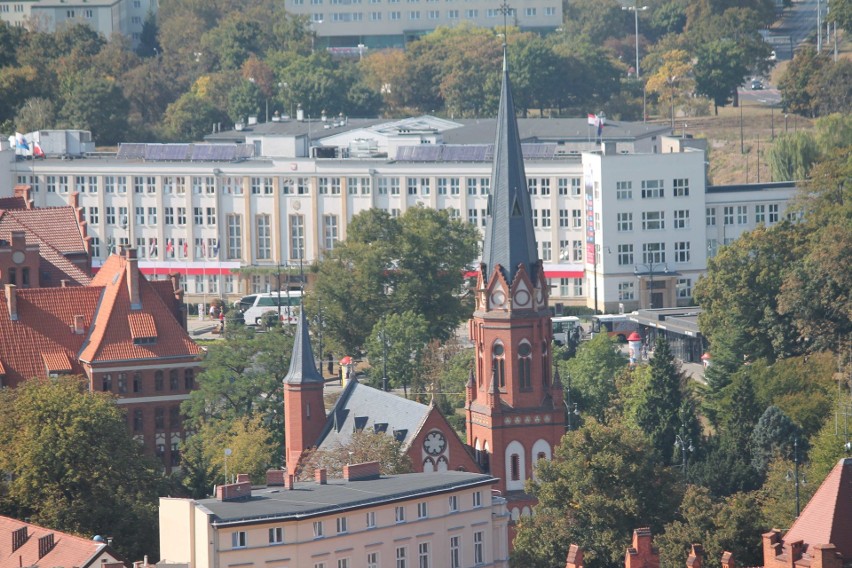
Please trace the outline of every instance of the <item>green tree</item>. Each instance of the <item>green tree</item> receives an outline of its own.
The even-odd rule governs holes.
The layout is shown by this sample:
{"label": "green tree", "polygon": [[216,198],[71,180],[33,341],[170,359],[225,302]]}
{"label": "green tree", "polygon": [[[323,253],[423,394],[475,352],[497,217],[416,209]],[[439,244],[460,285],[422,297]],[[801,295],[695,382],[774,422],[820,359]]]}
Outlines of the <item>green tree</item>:
{"label": "green tree", "polygon": [[783,106],[787,111],[809,116],[813,116],[813,89],[809,86],[819,74],[823,66],[827,64],[828,59],[820,54],[811,46],[806,46],[801,49],[797,50],[792,61],[788,65],[778,81],[778,87],[781,93]]}
{"label": "green tree", "polygon": [[89,536],[96,534],[113,536],[116,549],[128,558],[140,558],[145,554],[157,554],[157,498],[168,491],[157,465],[142,454],[142,448],[129,434],[123,410],[106,394],[89,392],[86,388],[87,382],[77,377],[63,377],[55,379],[32,379],[15,388],[0,391],[0,467],[7,475],[0,484],[0,509],[4,514],[20,518],[30,518],[32,522],[62,531]]}
{"label": "green tree", "polygon": [[234,85],[228,95],[228,114],[232,121],[237,122],[241,122],[246,120],[250,116],[256,117],[262,114],[263,102],[259,87],[254,83],[247,80],[243,80]]}
{"label": "green tree", "polygon": [[38,97],[34,97],[26,100],[19,110],[15,120],[18,131],[25,132],[29,132],[39,130],[50,129],[56,124],[56,109],[54,103],[48,99]]}
{"label": "green tree", "polygon": [[[793,460],[776,457],[769,462],[766,471],[766,480],[760,489],[756,492],[759,500],[761,513],[765,520],[765,526],[772,527],[790,527],[796,519],[796,466]],[[810,468],[803,464],[803,455],[799,453],[799,503],[801,512],[819,485],[821,480],[814,480],[811,475]]]}
{"label": "green tree", "polygon": [[121,141],[125,135],[129,105],[117,83],[113,80],[100,77],[89,71],[77,76],[69,92],[64,95],[59,117],[67,127],[90,130],[95,141],[101,145],[111,145]]}
{"label": "green tree", "polygon": [[727,105],[736,95],[736,90],[751,70],[751,60],[747,58],[744,52],[745,47],[732,39],[721,38],[700,45],[697,49],[697,61],[693,69],[695,80],[696,91],[712,100],[714,104],[714,113],[718,116],[718,107]]}
{"label": "green tree", "polygon": [[651,526],[656,532],[669,520],[680,497],[671,468],[661,465],[656,453],[643,437],[619,424],[605,425],[591,419],[582,429],[567,433],[557,448],[553,461],[541,460],[536,467],[536,479],[528,482],[528,491],[538,499],[535,516],[520,519],[512,560],[513,565],[535,568],[563,565],[569,544],[576,543],[584,549],[586,565],[592,568],[621,566],[634,527]]}
{"label": "green tree", "polygon": [[144,20],[142,30],[139,37],[139,45],[136,51],[140,56],[147,57],[155,56],[159,57],[159,52],[162,49],[157,39],[158,33],[158,27],[157,18],[153,11],[149,11]]}
{"label": "green tree", "polygon": [[852,90],[845,87],[852,84],[852,62],[844,58],[837,61],[832,61],[823,66],[809,85],[809,90],[812,96],[814,116],[823,116],[833,113],[852,113]]}
{"label": "green tree", "polygon": [[342,477],[343,465],[377,461],[380,465],[380,470],[383,475],[393,475],[413,472],[412,464],[408,454],[404,451],[401,443],[388,434],[367,430],[355,431],[346,443],[339,442],[328,448],[311,450],[303,457],[299,477],[306,480],[313,479],[315,470],[319,468],[326,468],[329,477]]}
{"label": "green tree", "polygon": [[575,357],[560,365],[563,385],[571,388],[570,397],[572,403],[577,403],[580,411],[594,417],[599,421],[606,421],[607,411],[616,392],[615,375],[627,365],[628,361],[621,353],[615,341],[605,334],[598,334],[591,340],[581,345]]}
{"label": "green tree", "polygon": [[644,432],[665,463],[672,463],[674,443],[682,425],[678,414],[684,402],[683,389],[685,385],[685,377],[670,351],[668,344],[663,337],[659,336],[656,341],[654,354],[650,362],[650,379],[641,399],[636,404],[636,420],[639,426]]}
{"label": "green tree", "polygon": [[367,352],[370,359],[372,377],[375,383],[381,385],[383,371],[386,367],[391,388],[403,387],[407,398],[409,386],[413,395],[422,400],[429,387],[423,380],[423,376],[419,371],[424,351],[430,339],[427,322],[423,316],[412,311],[407,311],[402,313],[385,315],[374,327],[367,343]]}
{"label": "green tree", "polygon": [[234,12],[227,16],[201,38],[201,48],[214,57],[215,68],[226,70],[236,70],[241,68],[243,64],[251,55],[262,53],[265,42],[259,23],[239,12]]}
{"label": "green tree", "polygon": [[790,180],[807,180],[811,166],[819,159],[819,149],[812,134],[808,132],[795,132],[793,133],[783,133],[779,135],[767,153],[767,160],[771,171],[772,179],[781,181]]}
{"label": "green tree", "polygon": [[848,0],[829,0],[829,19],[836,22],[838,26],[847,31],[852,30],[852,1]]}
{"label": "green tree", "polygon": [[705,384],[703,389],[702,408],[704,414],[713,426],[718,426],[724,415],[723,407],[726,389],[731,383],[735,373],[743,366],[743,345],[742,330],[736,327],[732,327],[727,334],[719,334],[713,343],[711,350],[711,362],[704,372]]}
{"label": "green tree", "polygon": [[223,120],[226,116],[206,100],[191,93],[185,93],[176,101],[168,105],[163,118],[164,132],[167,137],[176,141],[192,141],[199,140],[211,130],[211,125]]}
{"label": "green tree", "polygon": [[848,451],[845,445],[848,440],[845,422],[842,426],[836,421],[838,417],[837,412],[842,412],[844,408],[848,408],[848,401],[844,400],[838,403],[835,411],[827,415],[823,426],[815,436],[811,439],[808,457],[809,466],[808,471],[808,483],[814,487],[818,487],[841,458],[848,457]]}
{"label": "green tree", "polygon": [[766,408],[755,427],[751,437],[750,445],[753,467],[761,474],[765,473],[768,463],[776,456],[780,456],[786,459],[792,459],[793,455],[794,443],[798,443],[798,447],[805,454],[807,449],[806,439],[801,436],[801,431],[786,414],[774,405]]}

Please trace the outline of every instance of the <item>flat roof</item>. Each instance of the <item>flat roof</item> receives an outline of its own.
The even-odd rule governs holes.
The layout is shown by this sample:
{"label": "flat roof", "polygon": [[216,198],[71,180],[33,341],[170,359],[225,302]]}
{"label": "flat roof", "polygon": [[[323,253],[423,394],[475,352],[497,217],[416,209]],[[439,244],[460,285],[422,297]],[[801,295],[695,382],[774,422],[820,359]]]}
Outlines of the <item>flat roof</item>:
{"label": "flat roof", "polygon": [[211,525],[223,526],[264,522],[294,520],[367,507],[436,494],[498,483],[498,479],[489,475],[455,471],[432,473],[416,473],[384,476],[369,480],[347,481],[340,479],[329,479],[326,485],[313,482],[296,482],[292,491],[281,487],[269,487],[253,488],[250,498],[236,501],[220,501],[214,498],[196,500],[196,504],[212,514]]}
{"label": "flat roof", "polygon": [[702,311],[700,307],[694,306],[654,309],[641,309],[636,312],[627,315],[630,320],[638,323],[643,326],[652,327],[691,337],[700,337],[701,333],[698,324],[698,317]]}
{"label": "flat roof", "polygon": [[778,189],[790,189],[795,190],[798,186],[796,181],[782,181],[778,182],[770,182],[724,185],[715,185],[706,187],[706,194],[717,193],[724,193],[767,190]]}

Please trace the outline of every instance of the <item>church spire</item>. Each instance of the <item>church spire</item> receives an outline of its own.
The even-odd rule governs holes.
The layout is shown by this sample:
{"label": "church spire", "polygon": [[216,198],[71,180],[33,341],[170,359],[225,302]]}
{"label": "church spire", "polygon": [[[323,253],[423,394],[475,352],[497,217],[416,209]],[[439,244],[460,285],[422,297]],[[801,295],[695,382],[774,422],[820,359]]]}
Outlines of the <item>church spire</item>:
{"label": "church spire", "polygon": [[314,357],[311,347],[304,307],[301,308],[295,336],[292,355],[288,372],[284,379],[284,383],[289,384],[324,383],[324,379],[316,369]]}
{"label": "church spire", "polygon": [[511,285],[518,271],[518,267],[522,264],[535,285],[538,271],[535,267],[538,261],[537,248],[532,222],[531,202],[527,187],[522,151],[509,77],[506,51],[504,47],[503,64],[503,76],[494,147],[491,181],[491,193],[489,197],[489,218],[486,228],[483,257],[488,273],[492,273],[497,264],[501,265],[503,277]]}

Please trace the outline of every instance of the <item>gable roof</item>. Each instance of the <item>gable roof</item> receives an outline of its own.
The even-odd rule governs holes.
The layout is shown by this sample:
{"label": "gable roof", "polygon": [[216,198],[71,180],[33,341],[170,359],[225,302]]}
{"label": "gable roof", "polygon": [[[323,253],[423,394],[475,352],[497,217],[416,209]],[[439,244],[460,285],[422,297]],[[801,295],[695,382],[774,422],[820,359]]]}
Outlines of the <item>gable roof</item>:
{"label": "gable roof", "polygon": [[419,430],[430,410],[429,406],[362,384],[353,378],[349,382],[329,414],[324,428],[316,444],[318,448],[325,449],[347,444],[356,428],[362,430],[384,431],[402,443],[403,448],[407,448]]}
{"label": "gable roof", "polygon": [[[115,563],[119,559],[108,547],[106,543],[87,539],[56,531],[7,517],[0,516],[0,568],[18,568],[22,566],[67,567],[86,568],[102,557],[107,562]],[[26,539],[14,552],[12,533],[26,529]],[[40,539],[46,539],[41,543],[48,544],[51,534],[53,539],[53,547],[40,557]]]}
{"label": "gable roof", "polygon": [[[132,310],[128,288],[127,259],[120,255],[114,254],[109,257],[93,279],[92,286],[103,287],[104,292],[88,341],[78,357],[84,362],[100,362],[124,360],[196,356],[201,352],[177,320],[156,289],[141,274],[138,281],[142,310]],[[134,343],[134,332],[142,333],[143,328],[146,337],[157,337],[155,343]],[[154,335],[149,335],[151,326],[155,326]]]}
{"label": "gable roof", "polygon": [[785,536],[785,542],[803,541],[806,545],[833,544],[846,562],[852,559],[852,458],[844,458],[839,461],[820,486]]}
{"label": "gable roof", "polygon": [[65,256],[86,254],[86,249],[77,220],[76,213],[72,207],[60,207],[27,210],[8,210],[0,211],[0,238],[11,242],[11,234],[15,231],[24,231],[27,245],[38,245],[40,258],[39,269],[42,275],[42,285],[50,285],[57,286],[63,279],[77,285],[88,285],[92,278]]}

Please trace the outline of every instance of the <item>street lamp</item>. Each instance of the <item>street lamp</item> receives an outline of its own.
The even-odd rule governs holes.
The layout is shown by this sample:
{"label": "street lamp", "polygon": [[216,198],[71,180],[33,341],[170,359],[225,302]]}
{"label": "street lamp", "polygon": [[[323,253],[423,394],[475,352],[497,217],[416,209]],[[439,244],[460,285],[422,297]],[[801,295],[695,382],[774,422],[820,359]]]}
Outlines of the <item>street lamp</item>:
{"label": "street lamp", "polygon": [[229,448],[225,448],[224,451],[224,462],[225,480],[226,485],[228,482],[228,457],[232,455],[232,450]]}
{"label": "street lamp", "polygon": [[682,463],[681,465],[684,477],[686,477],[687,469],[687,452],[693,452],[695,449],[690,438],[685,440],[680,434],[675,434],[676,439],[674,444],[675,448],[680,448],[682,455]]}
{"label": "street lamp", "polygon": [[639,50],[639,44],[638,37],[639,39],[638,24],[638,12],[647,10],[648,6],[637,7],[639,6],[634,3],[634,5],[622,7],[622,10],[631,11],[634,13],[635,27],[635,66],[636,78],[640,79]]}
{"label": "street lamp", "polygon": [[[798,448],[798,439],[794,438],[794,462],[795,466],[794,471],[794,476],[792,479],[795,483],[796,516],[798,519],[800,512],[800,495],[799,488],[800,484],[806,483],[803,475],[800,483],[799,469]],[[786,477],[787,482],[791,480],[791,472],[788,471]]]}
{"label": "street lamp", "polygon": [[[664,274],[668,274],[669,271],[666,262],[649,262],[643,264],[648,268],[647,272],[649,276],[648,293],[648,305],[650,309],[655,309],[653,296],[655,288],[654,285],[654,278],[655,270],[658,274],[660,266],[662,266]],[[634,275],[641,280],[641,278],[644,273],[639,270],[638,265],[634,265]],[[663,300],[663,304],[665,304],[665,300]],[[661,308],[666,306],[662,305]]]}
{"label": "street lamp", "polygon": [[382,381],[382,390],[386,392],[389,391],[389,383],[386,369],[388,345],[385,329],[385,319],[383,316],[382,321],[382,327],[379,333],[382,344],[383,354]]}
{"label": "street lamp", "polygon": [[[567,381],[566,394],[566,399],[562,401],[566,408],[567,428],[568,432],[572,430],[572,416],[579,416],[578,403],[571,403],[571,378],[570,374],[566,374]],[[556,378],[558,378],[558,367],[556,373]]]}

